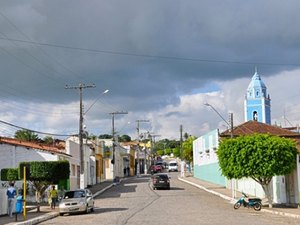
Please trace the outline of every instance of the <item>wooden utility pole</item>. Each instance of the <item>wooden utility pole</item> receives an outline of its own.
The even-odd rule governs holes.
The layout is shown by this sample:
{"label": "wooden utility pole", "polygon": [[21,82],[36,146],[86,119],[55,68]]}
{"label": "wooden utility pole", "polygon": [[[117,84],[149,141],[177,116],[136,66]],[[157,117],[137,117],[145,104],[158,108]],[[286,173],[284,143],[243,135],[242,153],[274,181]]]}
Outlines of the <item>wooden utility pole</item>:
{"label": "wooden utility pole", "polygon": [[79,128],[79,141],[80,159],[80,187],[81,189],[85,188],[84,179],[84,170],[85,172],[84,165],[84,161],[83,142],[83,105],[82,101],[83,95],[83,89],[88,88],[95,88],[96,86],[94,84],[90,85],[80,84],[77,86],[70,86],[66,85],[65,89],[79,89],[80,93],[80,109]]}

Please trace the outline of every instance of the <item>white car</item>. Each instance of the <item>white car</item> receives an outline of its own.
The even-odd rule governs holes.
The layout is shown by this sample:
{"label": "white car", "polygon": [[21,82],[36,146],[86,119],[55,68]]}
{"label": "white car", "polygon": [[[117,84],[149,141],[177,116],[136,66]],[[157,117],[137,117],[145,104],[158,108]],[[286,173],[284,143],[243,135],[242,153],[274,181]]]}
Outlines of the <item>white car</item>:
{"label": "white car", "polygon": [[178,172],[178,163],[175,161],[171,161],[170,163],[169,161],[168,170],[169,172],[174,171]]}
{"label": "white car", "polygon": [[94,199],[92,193],[89,189],[78,189],[80,190],[69,191],[65,192],[65,193],[62,200],[60,201],[59,206],[59,213],[61,216],[66,213],[70,214],[71,213],[83,212],[87,213],[91,211],[92,213],[94,210]]}

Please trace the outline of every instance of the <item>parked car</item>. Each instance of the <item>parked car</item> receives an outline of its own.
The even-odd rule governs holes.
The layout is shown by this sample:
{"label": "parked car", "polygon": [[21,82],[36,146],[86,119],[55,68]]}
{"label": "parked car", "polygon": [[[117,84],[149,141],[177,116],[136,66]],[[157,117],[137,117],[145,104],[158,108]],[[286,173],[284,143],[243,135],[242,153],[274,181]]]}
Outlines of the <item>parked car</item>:
{"label": "parked car", "polygon": [[158,173],[162,172],[163,169],[161,165],[151,165],[150,170],[150,172],[151,174]]}
{"label": "parked car", "polygon": [[92,213],[94,210],[94,199],[92,194],[90,190],[88,189],[81,189],[77,190],[71,191],[66,191],[62,199],[59,204],[59,213],[61,216],[66,213],[73,213],[82,212],[87,213],[91,211]]}
{"label": "parked car", "polygon": [[160,188],[169,189],[170,189],[170,176],[169,178],[168,174],[164,173],[157,173],[152,176],[152,184],[153,190]]}
{"label": "parked car", "polygon": [[176,161],[171,161],[170,163],[169,161],[168,170],[169,172],[174,171],[178,172],[178,165]]}

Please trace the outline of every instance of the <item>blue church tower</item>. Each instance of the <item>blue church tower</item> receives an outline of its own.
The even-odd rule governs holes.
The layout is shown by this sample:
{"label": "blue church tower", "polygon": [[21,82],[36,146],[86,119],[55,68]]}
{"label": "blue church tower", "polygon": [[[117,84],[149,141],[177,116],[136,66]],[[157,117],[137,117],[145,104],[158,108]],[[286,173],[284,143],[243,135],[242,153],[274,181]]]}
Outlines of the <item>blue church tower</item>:
{"label": "blue church tower", "polygon": [[255,74],[254,74],[250,83],[248,87],[246,96],[245,97],[244,103],[245,121],[254,120],[271,125],[271,100],[269,94],[267,93],[267,89],[265,85],[261,79],[260,75],[255,70]]}

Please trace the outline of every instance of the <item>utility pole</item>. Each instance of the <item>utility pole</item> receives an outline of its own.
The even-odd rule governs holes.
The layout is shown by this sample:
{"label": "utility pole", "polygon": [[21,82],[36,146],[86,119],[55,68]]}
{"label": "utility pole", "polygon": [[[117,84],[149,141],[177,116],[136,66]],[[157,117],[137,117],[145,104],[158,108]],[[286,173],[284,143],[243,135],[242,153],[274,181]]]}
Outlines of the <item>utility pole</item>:
{"label": "utility pole", "polygon": [[183,149],[182,148],[183,136],[182,132],[183,134],[183,127],[184,126],[180,125],[180,159],[182,162]]}
{"label": "utility pole", "polygon": [[151,154],[150,152],[151,157],[151,161],[153,161],[153,157],[155,148],[155,138],[160,136],[162,135],[154,134],[149,134],[149,135],[151,139],[150,138],[151,142]]}
{"label": "utility pole", "polygon": [[117,111],[110,113],[112,116],[112,136],[113,144],[112,142],[113,154],[113,160],[112,158],[111,162],[113,165],[113,175],[115,179],[116,177],[116,173],[117,175],[116,170],[117,166],[116,165],[115,148],[116,144],[115,143],[115,130],[114,119],[116,114],[128,114],[128,112],[120,111],[122,112],[118,111]]}
{"label": "utility pole", "polygon": [[77,86],[70,86],[66,85],[65,88],[66,89],[79,89],[80,95],[80,109],[79,128],[79,141],[80,159],[80,187],[81,189],[85,188],[84,175],[84,170],[85,172],[84,165],[84,161],[83,142],[83,105],[82,101],[83,97],[83,89],[88,88],[93,88],[97,87],[93,84],[92,85],[88,85],[82,84],[81,83]]}
{"label": "utility pole", "polygon": [[139,134],[140,136],[139,131],[139,126],[141,122],[150,122],[150,120],[136,120],[137,124],[137,140],[138,142],[137,151],[138,149],[137,154],[137,169],[136,174],[137,172],[137,177],[140,177],[140,162],[139,164],[140,158],[139,159],[140,150],[140,144],[139,146],[140,139]]}

